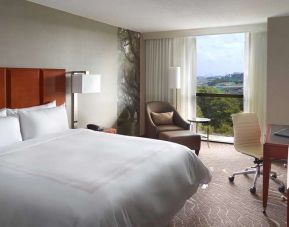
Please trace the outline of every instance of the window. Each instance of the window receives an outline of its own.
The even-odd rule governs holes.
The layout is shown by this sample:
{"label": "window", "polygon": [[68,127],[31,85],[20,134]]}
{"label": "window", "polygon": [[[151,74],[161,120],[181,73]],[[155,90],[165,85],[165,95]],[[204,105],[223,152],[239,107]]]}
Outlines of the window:
{"label": "window", "polygon": [[201,36],[197,37],[197,117],[206,117],[211,119],[211,135],[232,136],[233,134],[231,114],[239,112],[243,110],[243,83],[244,67],[245,33],[237,33],[235,34],[228,34]]}

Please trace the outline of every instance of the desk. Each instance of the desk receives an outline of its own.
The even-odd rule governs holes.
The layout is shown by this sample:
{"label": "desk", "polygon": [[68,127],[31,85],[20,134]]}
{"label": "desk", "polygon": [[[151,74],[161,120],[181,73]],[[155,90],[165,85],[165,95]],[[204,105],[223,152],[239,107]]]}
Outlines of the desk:
{"label": "desk", "polygon": [[266,137],[266,141],[264,145],[263,154],[263,204],[264,212],[266,211],[268,196],[269,182],[271,165],[271,161],[275,159],[287,159],[288,157],[288,152],[289,138],[277,136],[276,137],[273,133],[280,130],[284,128],[289,128],[289,126],[287,125],[269,125],[267,129]]}

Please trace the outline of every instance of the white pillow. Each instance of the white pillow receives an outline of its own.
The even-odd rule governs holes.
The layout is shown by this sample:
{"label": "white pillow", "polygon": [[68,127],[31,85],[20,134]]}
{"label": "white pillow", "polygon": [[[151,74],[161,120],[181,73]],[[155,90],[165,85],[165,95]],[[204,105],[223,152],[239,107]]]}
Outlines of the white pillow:
{"label": "white pillow", "polygon": [[0,147],[11,145],[17,142],[23,141],[22,140],[22,138],[20,130],[20,126],[19,121],[17,117],[11,117],[1,117],[0,120]]}
{"label": "white pillow", "polygon": [[24,111],[22,110],[18,112],[20,119],[21,131],[23,139],[24,140],[30,139],[50,134],[55,133],[61,132],[69,129],[68,120],[66,110],[64,104],[62,106],[51,108],[41,110],[31,111]]}
{"label": "white pillow", "polygon": [[37,110],[51,108],[56,107],[56,100],[55,100],[51,102],[46,104],[35,106],[30,107],[26,108],[14,109],[6,109],[7,113],[7,116],[12,116],[18,113],[18,111],[28,111]]}
{"label": "white pillow", "polygon": [[6,117],[6,108],[2,109],[0,109],[0,117]]}

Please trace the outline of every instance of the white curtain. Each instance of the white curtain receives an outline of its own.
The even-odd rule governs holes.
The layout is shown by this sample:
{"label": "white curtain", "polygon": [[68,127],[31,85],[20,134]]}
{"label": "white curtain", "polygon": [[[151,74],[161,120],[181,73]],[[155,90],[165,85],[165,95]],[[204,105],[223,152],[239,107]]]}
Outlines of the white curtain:
{"label": "white curtain", "polygon": [[146,40],[146,47],[145,45],[146,51],[146,101],[169,101],[168,77],[169,64],[170,48],[170,43],[171,43],[170,39],[161,39],[159,40]]}
{"label": "white curtain", "polygon": [[171,95],[168,86],[168,71],[169,67],[181,67],[181,88],[178,94],[178,111],[186,120],[190,117],[195,117],[196,113],[196,43],[196,39],[193,37],[181,37],[183,38],[178,38],[154,40],[147,40],[146,43],[146,101],[173,101],[170,99]]}
{"label": "white curtain", "polygon": [[247,34],[246,44],[247,48],[247,71],[244,76],[244,112],[255,112],[258,116],[262,134],[262,142],[264,142],[266,130],[266,108],[267,78],[267,32],[253,32]]}

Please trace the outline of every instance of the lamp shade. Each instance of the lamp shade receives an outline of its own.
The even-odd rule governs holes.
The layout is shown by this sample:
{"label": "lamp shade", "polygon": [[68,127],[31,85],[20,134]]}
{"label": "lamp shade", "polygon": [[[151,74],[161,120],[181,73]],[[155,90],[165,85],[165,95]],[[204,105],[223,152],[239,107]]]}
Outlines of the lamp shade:
{"label": "lamp shade", "polygon": [[101,91],[101,75],[97,74],[98,75],[90,75],[78,73],[76,73],[72,75],[72,93],[97,93]]}
{"label": "lamp shade", "polygon": [[181,80],[180,71],[180,67],[169,67],[169,88],[181,88]]}

